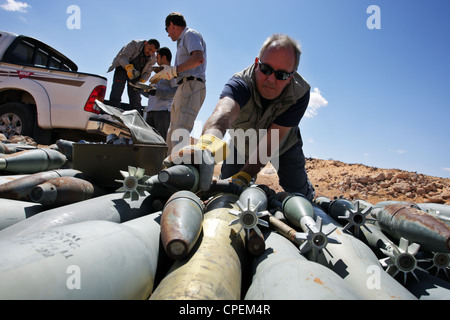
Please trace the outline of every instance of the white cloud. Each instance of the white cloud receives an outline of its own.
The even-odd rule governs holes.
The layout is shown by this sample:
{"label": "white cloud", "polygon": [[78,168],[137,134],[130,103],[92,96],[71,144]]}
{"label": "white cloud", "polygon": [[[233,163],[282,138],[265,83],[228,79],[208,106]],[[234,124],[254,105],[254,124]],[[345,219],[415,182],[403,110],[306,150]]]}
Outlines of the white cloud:
{"label": "white cloud", "polygon": [[26,12],[26,9],[31,7],[30,5],[26,3],[13,0],[6,0],[6,3],[1,5],[0,4],[0,8],[1,8],[7,11],[18,12]]}
{"label": "white cloud", "polygon": [[316,87],[310,95],[310,101],[307,109],[305,115],[306,117],[311,118],[317,115],[320,108],[328,105],[328,101],[322,96],[320,90]]}
{"label": "white cloud", "polygon": [[408,152],[405,150],[397,150],[396,153],[400,154],[404,154]]}
{"label": "white cloud", "polygon": [[446,171],[449,171],[450,173],[450,168],[442,168]]}

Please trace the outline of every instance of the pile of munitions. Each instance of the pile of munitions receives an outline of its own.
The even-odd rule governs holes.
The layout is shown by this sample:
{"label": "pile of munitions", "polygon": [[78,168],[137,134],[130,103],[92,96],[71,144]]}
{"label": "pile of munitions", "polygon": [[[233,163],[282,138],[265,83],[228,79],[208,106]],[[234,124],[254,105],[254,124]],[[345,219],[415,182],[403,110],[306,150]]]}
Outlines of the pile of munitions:
{"label": "pile of munitions", "polygon": [[256,185],[242,189],[227,181],[213,181],[208,192],[198,191],[198,172],[195,166],[179,165],[164,169],[154,175],[147,175],[144,169],[131,166],[120,172],[122,178],[116,181],[120,187],[110,193],[83,178],[83,172],[64,167],[69,157],[60,149],[71,150],[67,147],[38,148],[1,144],[0,149],[0,238],[0,299],[115,299],[272,300],[381,299],[385,300],[450,299],[449,267],[450,263],[450,206],[445,205],[390,201],[372,204],[363,200],[317,197],[312,203],[300,194],[276,193],[266,186]]}

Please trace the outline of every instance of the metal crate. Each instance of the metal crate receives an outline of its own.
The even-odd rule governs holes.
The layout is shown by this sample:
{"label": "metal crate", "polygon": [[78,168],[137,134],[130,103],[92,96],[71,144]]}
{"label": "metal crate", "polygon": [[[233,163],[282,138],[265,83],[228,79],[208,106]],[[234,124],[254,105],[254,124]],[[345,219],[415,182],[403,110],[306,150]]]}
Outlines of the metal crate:
{"label": "metal crate", "polygon": [[120,183],[116,182],[115,179],[124,180],[119,171],[128,171],[128,166],[139,167],[145,169],[145,174],[150,176],[159,173],[163,168],[162,163],[165,157],[167,150],[167,146],[161,145],[120,145],[98,144],[85,144],[75,143],[73,146],[73,168],[82,172],[85,178],[100,187],[114,188],[120,187]]}

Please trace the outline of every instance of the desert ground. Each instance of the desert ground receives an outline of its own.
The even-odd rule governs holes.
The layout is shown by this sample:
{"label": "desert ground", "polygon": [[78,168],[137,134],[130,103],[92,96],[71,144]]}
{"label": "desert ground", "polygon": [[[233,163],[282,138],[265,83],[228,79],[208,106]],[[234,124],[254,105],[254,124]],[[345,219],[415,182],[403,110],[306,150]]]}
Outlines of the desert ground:
{"label": "desert ground", "polygon": [[[322,196],[331,199],[342,197],[349,200],[362,199],[374,204],[386,200],[409,201],[417,203],[437,203],[450,205],[450,179],[428,176],[414,172],[410,172],[399,169],[384,169],[358,164],[349,164],[334,160],[325,160],[309,158],[306,161],[306,168],[310,180],[316,191],[316,196]],[[283,191],[278,182],[278,177],[276,171],[270,163],[260,172],[255,183],[266,185],[276,192]]]}

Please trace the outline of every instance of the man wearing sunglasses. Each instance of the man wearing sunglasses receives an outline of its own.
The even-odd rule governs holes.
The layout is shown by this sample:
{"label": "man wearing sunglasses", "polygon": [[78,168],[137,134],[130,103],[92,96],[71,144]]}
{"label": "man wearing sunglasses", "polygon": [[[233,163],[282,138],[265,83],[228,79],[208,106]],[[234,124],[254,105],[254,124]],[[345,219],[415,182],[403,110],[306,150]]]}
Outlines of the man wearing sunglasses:
{"label": "man wearing sunglasses", "polygon": [[[199,166],[200,172],[200,189],[208,189],[212,179],[214,165],[223,160],[220,179],[229,179],[239,185],[248,186],[252,180],[270,160],[278,172],[281,187],[287,192],[299,192],[310,200],[314,199],[315,191],[308,179],[305,167],[305,159],[302,148],[303,144],[300,133],[299,124],[307,108],[310,97],[310,86],[296,71],[299,64],[301,52],[298,43],[287,35],[275,34],[268,38],[261,49],[259,56],[251,66],[233,76],[225,86],[215,110],[203,128],[203,135],[195,146],[189,146],[165,160],[165,164],[186,163],[194,158],[204,159]],[[232,140],[231,149],[222,139],[228,129]]]}
{"label": "man wearing sunglasses", "polygon": [[155,84],[162,79],[169,80],[176,78],[178,87],[174,97],[171,113],[170,124],[167,136],[168,153],[171,153],[175,147],[179,149],[181,144],[187,145],[183,138],[191,133],[197,116],[206,97],[206,76],[207,56],[206,43],[201,34],[197,31],[188,27],[185,19],[183,15],[174,11],[166,17],[165,24],[165,29],[168,35],[172,40],[177,42],[177,49],[174,66],[166,66],[151,78],[150,82]]}

